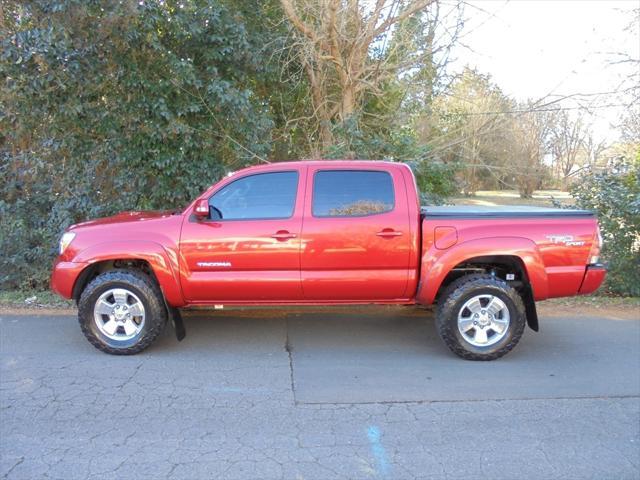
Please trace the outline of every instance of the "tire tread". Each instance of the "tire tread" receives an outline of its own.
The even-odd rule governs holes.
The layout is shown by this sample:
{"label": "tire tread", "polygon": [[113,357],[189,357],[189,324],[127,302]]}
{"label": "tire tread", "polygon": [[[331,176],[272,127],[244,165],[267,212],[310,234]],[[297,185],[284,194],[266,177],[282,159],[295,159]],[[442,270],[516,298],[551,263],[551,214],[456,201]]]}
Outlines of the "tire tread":
{"label": "tire tread", "polygon": [[[78,318],[82,332],[90,343],[96,348],[106,353],[114,355],[131,355],[139,353],[149,347],[163,331],[167,322],[167,314],[162,293],[156,282],[144,273],[130,269],[108,271],[97,276],[86,286],[80,297],[78,304]],[[151,307],[151,311],[145,321],[151,321],[151,327],[137,343],[131,346],[122,348],[115,348],[105,344],[89,328],[87,322],[93,321],[93,303],[89,301],[93,294],[97,289],[114,282],[129,284],[140,290]]]}
{"label": "tire tread", "polygon": [[[479,361],[490,361],[500,358],[512,350],[518,343],[523,335],[526,319],[525,306],[519,293],[505,281],[488,274],[469,274],[456,280],[446,287],[438,304],[436,312],[436,327],[439,335],[450,350],[463,359]],[[492,287],[497,288],[507,295],[514,304],[517,310],[517,314],[521,316],[521,320],[514,325],[515,329],[510,341],[498,350],[486,353],[480,353],[469,351],[462,346],[456,337],[451,325],[450,316],[458,313],[453,310],[460,298],[474,288],[485,288]]]}

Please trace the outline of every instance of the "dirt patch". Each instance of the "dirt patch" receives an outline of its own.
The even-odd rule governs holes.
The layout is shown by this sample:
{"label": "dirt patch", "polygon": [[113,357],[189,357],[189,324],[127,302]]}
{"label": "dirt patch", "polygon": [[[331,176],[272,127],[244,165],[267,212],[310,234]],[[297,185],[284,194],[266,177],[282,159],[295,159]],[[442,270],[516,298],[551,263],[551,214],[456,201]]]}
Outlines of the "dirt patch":
{"label": "dirt patch", "polygon": [[43,316],[52,315],[77,315],[77,309],[73,308],[57,307],[32,307],[24,306],[26,307],[19,306],[19,307],[7,305],[0,305],[0,315],[30,315],[28,316],[39,315]]}

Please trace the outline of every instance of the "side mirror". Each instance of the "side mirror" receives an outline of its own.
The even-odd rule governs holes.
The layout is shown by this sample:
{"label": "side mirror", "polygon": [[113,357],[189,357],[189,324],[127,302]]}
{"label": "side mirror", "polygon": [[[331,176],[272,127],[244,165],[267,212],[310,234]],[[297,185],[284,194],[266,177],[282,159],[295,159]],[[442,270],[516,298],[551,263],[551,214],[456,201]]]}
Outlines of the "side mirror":
{"label": "side mirror", "polygon": [[193,212],[195,216],[199,219],[209,218],[209,206],[208,199],[201,199],[196,202],[195,207]]}

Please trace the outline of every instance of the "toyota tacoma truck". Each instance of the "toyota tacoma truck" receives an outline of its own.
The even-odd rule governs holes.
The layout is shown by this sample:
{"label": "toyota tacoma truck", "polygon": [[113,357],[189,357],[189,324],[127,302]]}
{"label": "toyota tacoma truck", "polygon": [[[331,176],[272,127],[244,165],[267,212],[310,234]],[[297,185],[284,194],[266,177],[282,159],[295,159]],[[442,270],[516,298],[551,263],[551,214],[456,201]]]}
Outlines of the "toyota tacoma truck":
{"label": "toyota tacoma truck", "polygon": [[179,340],[185,335],[179,309],[194,306],[259,305],[336,305],[352,304],[437,305],[435,318],[438,334],[453,353],[470,360],[493,360],[515,348],[526,326],[538,331],[535,301],[594,292],[604,280],[606,270],[599,262],[601,239],[596,218],[588,211],[526,207],[422,207],[412,170],[403,163],[367,161],[306,161],[267,164],[240,170],[212,186],[181,211],[127,212],[74,225],[63,233],[51,280],[52,288],[64,298],[77,300],[81,330],[94,347],[111,354],[136,354],[150,345],[171,319]]}

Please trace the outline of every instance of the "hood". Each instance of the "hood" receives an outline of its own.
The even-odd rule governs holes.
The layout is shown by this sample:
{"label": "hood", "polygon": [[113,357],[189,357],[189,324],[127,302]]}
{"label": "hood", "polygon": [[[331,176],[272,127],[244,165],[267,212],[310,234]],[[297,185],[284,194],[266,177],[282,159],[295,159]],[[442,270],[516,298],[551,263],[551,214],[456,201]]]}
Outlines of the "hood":
{"label": "hood", "polygon": [[84,227],[117,224],[121,224],[133,222],[139,222],[169,217],[173,216],[175,212],[168,210],[159,210],[155,211],[126,211],[107,217],[95,219],[71,225],[68,230]]}

